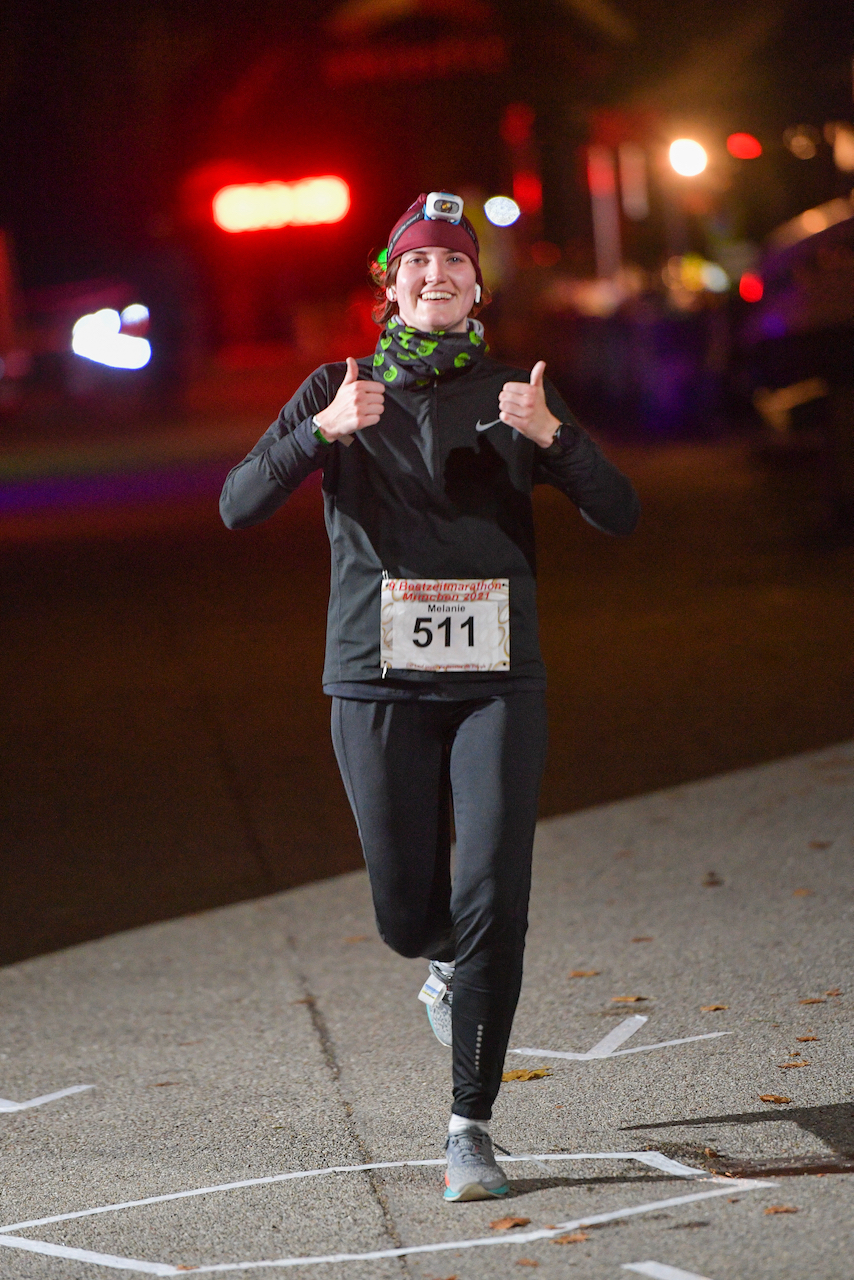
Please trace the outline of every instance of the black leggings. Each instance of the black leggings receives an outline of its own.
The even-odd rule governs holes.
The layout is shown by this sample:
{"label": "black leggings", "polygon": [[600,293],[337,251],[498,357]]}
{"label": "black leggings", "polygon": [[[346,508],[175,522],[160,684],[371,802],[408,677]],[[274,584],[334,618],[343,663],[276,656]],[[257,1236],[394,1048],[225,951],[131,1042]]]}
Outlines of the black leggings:
{"label": "black leggings", "polygon": [[[401,955],[456,962],[453,990],[453,1112],[466,1118],[487,1120],[500,1085],[503,1063],[520,989],[531,870],[531,856],[546,743],[545,694],[539,689],[474,700],[371,702],[333,698],[332,735],[336,756],[358,829],[368,870],[379,931],[384,941]],[[452,797],[456,840],[453,881],[450,862],[450,802]]]}

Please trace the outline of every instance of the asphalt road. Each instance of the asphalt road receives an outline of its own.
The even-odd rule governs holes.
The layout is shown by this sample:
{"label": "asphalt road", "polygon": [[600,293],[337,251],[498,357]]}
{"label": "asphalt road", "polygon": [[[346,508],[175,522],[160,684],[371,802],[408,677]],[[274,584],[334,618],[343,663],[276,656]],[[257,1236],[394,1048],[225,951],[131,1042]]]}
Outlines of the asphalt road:
{"label": "asphalt road", "polygon": [[[6,709],[4,718],[2,918],[0,961],[8,962],[127,928],[281,890],[359,866],[358,846],[328,740],[328,703],[319,688],[329,562],[317,488],[307,485],[268,525],[232,534],[219,525],[215,502],[224,470],[260,432],[262,422],[187,441],[158,441],[104,461],[104,449],[65,455],[53,466],[6,458],[8,476],[19,467],[0,526],[0,580]],[[810,483],[795,476],[782,489],[751,464],[745,441],[609,448],[640,489],[644,517],[629,540],[612,540],[587,526],[558,493],[537,492],[542,639],[550,674],[551,747],[540,812],[552,816],[846,740],[854,733],[851,580],[854,550],[817,537]]]}
{"label": "asphalt road", "polygon": [[395,956],[377,939],[363,871],[222,909],[133,930],[0,969],[0,1142],[0,1277],[4,1280],[100,1280],[129,1275],[315,1276],[335,1280],[502,1280],[535,1269],[541,1280],[618,1280],[631,1274],[686,1280],[850,1280],[854,1123],[850,1044],[854,742],[819,752],[545,821],[538,828],[525,983],[505,1069],[540,1071],[539,1078],[506,1081],[494,1109],[494,1136],[516,1159],[508,1162],[509,1198],[500,1202],[447,1205],[441,1200],[442,1148],[450,1099],[449,1053],[434,1039],[417,996],[425,963]]}

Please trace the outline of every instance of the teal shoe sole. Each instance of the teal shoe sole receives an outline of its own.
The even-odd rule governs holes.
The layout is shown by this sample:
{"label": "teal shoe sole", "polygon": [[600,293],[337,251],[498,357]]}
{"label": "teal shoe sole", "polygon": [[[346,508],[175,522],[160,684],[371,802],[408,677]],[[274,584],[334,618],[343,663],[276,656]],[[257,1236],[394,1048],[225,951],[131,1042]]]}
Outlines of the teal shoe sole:
{"label": "teal shoe sole", "polygon": [[509,1186],[506,1182],[502,1187],[491,1190],[484,1187],[479,1183],[475,1182],[466,1185],[457,1192],[453,1192],[446,1186],[443,1195],[443,1199],[448,1202],[462,1202],[500,1198],[509,1192]]}

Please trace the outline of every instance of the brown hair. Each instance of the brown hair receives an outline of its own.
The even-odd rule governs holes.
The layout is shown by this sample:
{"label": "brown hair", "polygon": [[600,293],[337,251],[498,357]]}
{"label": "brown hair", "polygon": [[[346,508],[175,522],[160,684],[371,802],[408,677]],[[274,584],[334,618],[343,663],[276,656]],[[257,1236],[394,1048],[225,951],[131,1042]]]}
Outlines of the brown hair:
{"label": "brown hair", "polygon": [[[370,279],[374,289],[374,304],[372,308],[372,317],[377,325],[384,328],[390,317],[398,312],[397,303],[388,299],[385,290],[395,284],[401,257],[396,257],[385,270],[375,258],[370,259],[369,266]],[[472,307],[470,315],[476,316],[492,299],[491,291],[484,284],[482,288],[481,301]]]}

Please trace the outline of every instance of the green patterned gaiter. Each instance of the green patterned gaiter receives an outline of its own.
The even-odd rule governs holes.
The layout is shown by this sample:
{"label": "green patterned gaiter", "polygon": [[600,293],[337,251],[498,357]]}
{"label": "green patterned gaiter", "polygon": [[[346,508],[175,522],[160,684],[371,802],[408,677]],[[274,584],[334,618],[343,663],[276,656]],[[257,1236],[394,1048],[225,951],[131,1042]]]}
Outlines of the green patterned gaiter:
{"label": "green patterned gaiter", "polygon": [[373,360],[373,379],[394,387],[406,389],[426,386],[434,378],[462,372],[470,367],[487,353],[488,347],[483,336],[483,326],[476,320],[468,319],[466,332],[433,331],[425,333],[405,325],[398,315],[393,315],[389,320],[379,339]]}

